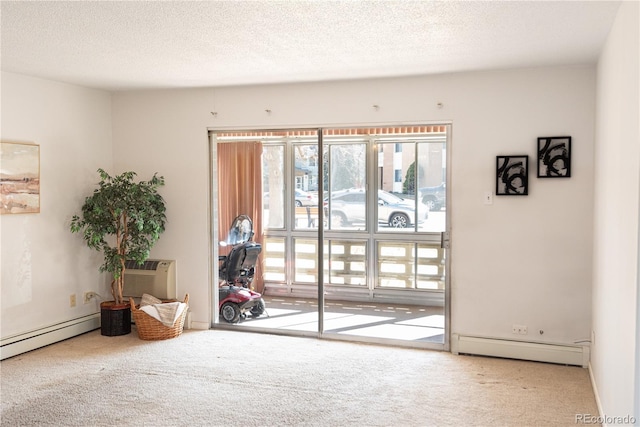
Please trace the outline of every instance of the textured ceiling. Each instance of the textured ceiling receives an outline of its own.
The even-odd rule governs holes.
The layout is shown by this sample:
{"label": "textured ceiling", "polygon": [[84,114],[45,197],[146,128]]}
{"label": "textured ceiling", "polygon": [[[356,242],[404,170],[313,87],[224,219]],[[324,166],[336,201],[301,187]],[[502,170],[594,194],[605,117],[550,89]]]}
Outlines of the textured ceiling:
{"label": "textured ceiling", "polygon": [[112,1],[1,1],[1,70],[110,90],[219,86],[399,76],[506,68],[595,63],[619,6],[620,1],[490,1],[289,1],[173,1],[167,2],[147,1],[116,2]]}

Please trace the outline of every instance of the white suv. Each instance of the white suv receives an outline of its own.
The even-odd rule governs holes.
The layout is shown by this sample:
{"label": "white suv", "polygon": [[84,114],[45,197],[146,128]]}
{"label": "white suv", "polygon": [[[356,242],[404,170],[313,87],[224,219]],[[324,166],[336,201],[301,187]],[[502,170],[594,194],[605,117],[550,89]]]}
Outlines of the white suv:
{"label": "white suv", "polygon": [[[366,195],[363,189],[350,189],[335,192],[331,194],[331,214],[330,216],[333,226],[346,225],[357,223],[364,223],[366,220]],[[416,223],[415,200],[403,199],[391,193],[382,190],[378,190],[378,222],[392,227],[401,228],[406,228]],[[429,207],[425,204],[419,201],[417,220],[418,224],[424,221],[428,218]]]}

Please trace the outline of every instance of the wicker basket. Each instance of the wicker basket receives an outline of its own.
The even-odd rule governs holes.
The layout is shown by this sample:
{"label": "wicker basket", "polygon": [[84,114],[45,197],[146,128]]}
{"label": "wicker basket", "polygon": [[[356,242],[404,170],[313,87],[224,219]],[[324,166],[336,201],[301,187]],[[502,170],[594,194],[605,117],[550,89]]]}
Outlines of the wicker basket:
{"label": "wicker basket", "polygon": [[[182,332],[188,308],[185,308],[172,327],[165,326],[163,323],[137,308],[133,299],[134,298],[130,298],[131,309],[131,313],[138,331],[139,338],[143,340],[163,340],[178,337]],[[189,294],[185,295],[184,303],[188,304]]]}

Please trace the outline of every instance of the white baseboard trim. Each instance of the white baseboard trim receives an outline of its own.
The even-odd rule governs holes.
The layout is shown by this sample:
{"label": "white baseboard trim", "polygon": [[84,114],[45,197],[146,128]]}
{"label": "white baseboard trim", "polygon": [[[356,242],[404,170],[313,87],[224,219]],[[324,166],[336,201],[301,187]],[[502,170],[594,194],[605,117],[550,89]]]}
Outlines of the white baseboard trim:
{"label": "white baseboard trim", "polygon": [[90,315],[42,328],[32,331],[11,336],[6,338],[2,338],[0,346],[0,360],[15,356],[42,347],[100,328],[100,313]]}
{"label": "white baseboard trim", "polygon": [[588,369],[590,380],[594,394],[598,411],[598,416],[601,416],[603,413],[601,402],[599,395],[597,386],[593,372],[593,369],[591,364],[589,361],[588,368]]}
{"label": "white baseboard trim", "polygon": [[536,361],[579,366],[587,368],[590,356],[590,350],[588,346],[574,345],[552,344],[480,337],[452,334],[451,343],[451,353],[456,354],[468,354]]}
{"label": "white baseboard trim", "polygon": [[206,330],[211,329],[211,325],[210,324],[206,322],[201,322],[194,321],[190,322],[190,329],[199,330]]}

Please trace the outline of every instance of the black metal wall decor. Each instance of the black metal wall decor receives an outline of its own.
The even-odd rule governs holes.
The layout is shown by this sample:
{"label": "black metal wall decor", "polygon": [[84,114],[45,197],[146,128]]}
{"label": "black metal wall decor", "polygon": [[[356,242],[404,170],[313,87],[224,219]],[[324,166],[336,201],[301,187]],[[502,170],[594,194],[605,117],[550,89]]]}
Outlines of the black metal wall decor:
{"label": "black metal wall decor", "polygon": [[567,178],[571,176],[571,136],[563,136],[561,137],[538,137],[537,178]]}
{"label": "black metal wall decor", "polygon": [[528,155],[513,155],[509,156],[497,156],[496,171],[496,195],[509,195],[520,196],[528,194]]}

